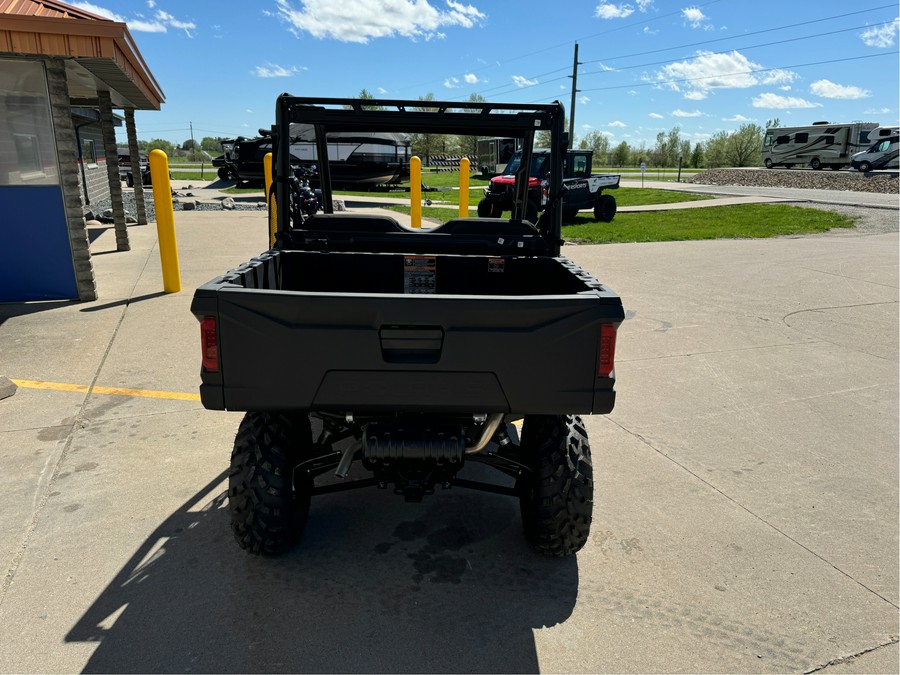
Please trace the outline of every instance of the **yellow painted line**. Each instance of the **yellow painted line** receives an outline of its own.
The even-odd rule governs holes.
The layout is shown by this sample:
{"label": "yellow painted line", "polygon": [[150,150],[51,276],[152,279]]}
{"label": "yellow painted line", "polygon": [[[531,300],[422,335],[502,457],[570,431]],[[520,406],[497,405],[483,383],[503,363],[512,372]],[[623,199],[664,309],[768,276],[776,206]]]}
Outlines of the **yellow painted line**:
{"label": "yellow painted line", "polygon": [[192,393],[159,391],[98,386],[90,387],[85,385],[40,381],[11,379],[11,381],[19,387],[25,388],[84,393],[152,398],[173,400],[194,401],[200,401],[199,394]]}

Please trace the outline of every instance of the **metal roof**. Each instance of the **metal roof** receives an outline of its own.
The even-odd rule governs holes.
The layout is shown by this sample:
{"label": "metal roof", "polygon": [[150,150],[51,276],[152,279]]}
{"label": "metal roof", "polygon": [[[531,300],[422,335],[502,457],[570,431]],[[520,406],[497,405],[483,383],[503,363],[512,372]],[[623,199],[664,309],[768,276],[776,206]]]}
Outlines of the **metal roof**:
{"label": "metal roof", "polygon": [[0,56],[33,57],[58,57],[65,58],[71,98],[75,104],[96,105],[98,91],[109,90],[114,107],[157,111],[165,100],[164,93],[150,71],[125,24],[105,18],[55,0],[0,0]]}

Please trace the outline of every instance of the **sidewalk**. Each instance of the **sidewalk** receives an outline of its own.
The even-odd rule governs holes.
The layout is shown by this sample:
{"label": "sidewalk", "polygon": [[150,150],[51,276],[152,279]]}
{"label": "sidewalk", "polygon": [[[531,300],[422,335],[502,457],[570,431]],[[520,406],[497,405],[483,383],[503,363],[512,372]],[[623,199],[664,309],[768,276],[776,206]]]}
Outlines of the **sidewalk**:
{"label": "sidewalk", "polygon": [[[0,363],[6,376],[27,383],[0,406],[0,672],[435,672],[439,671],[588,672],[898,672],[897,452],[897,234],[566,247],[567,256],[621,294],[628,313],[617,340],[617,406],[612,415],[584,417],[592,442],[596,493],[592,538],[577,557],[548,561],[526,549],[516,500],[453,488],[413,505],[376,488],[315,498],[303,544],[279,560],[249,557],[233,543],[225,507],[229,456],[241,413],[205,411],[199,403],[200,327],[189,309],[194,288],[268,248],[267,218],[259,211],[175,212],[183,291],[163,294],[155,225],[128,227],[132,250],[117,253],[113,227],[93,233],[92,249],[99,301],[0,305]],[[398,644],[397,635],[416,635],[416,645]]]}

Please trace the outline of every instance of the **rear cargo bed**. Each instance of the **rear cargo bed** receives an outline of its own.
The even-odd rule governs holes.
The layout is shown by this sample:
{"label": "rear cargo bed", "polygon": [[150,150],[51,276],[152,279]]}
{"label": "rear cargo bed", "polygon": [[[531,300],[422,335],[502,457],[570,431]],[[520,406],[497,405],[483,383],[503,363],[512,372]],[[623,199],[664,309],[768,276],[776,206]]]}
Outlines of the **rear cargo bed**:
{"label": "rear cargo bed", "polygon": [[216,316],[220,372],[204,372],[201,393],[206,408],[245,410],[305,409],[359,414],[391,412],[494,412],[529,414],[609,412],[614,404],[613,378],[597,376],[602,324],[618,324],[624,316],[619,298],[569,261],[561,258],[383,254],[293,251],[270,251],[198,289],[191,309],[196,316]]}

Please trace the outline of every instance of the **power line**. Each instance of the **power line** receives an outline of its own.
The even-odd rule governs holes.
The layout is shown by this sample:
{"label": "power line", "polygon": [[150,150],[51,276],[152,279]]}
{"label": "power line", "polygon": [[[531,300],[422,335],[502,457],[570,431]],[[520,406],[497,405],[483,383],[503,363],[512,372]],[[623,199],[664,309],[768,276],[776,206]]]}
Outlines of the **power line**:
{"label": "power line", "polygon": [[[731,73],[673,80],[637,83],[597,88],[582,90],[586,92],[601,91],[608,90],[682,83],[710,79],[718,79],[742,75],[770,72],[780,70],[838,63],[900,54],[900,50],[845,58],[782,66],[763,69],[757,69]],[[547,99],[539,99],[542,101]]]}
{"label": "power line", "polygon": [[[895,20],[891,20],[873,24],[869,24],[803,36],[781,40],[738,47],[716,52],[709,52],[708,55],[712,56],[726,54],[730,52],[740,50],[745,51],[759,48],[811,39],[859,30],[868,27],[886,25],[891,23]],[[679,60],[663,60],[665,61],[650,62],[620,67],[608,71],[581,73],[582,77],[605,74],[609,72],[617,72],[634,69],[671,64],[679,62]],[[514,88],[509,88],[511,85],[504,85],[508,90],[500,93],[507,93],[521,89],[525,89],[566,79],[566,76],[561,76],[556,78]],[[667,50],[655,50],[647,53],[654,53]],[[690,57],[684,61],[689,61],[698,57]],[[592,63],[604,60],[602,59],[597,61],[589,61],[583,63]],[[557,71],[551,71],[550,74],[564,70],[562,68]],[[597,91],[598,89],[584,90],[587,91]],[[769,31],[758,31],[761,32],[771,32]],[[711,77],[720,77],[718,75]]]}
{"label": "power line", "polygon": [[654,50],[650,50],[617,56],[613,56],[582,62],[586,64],[628,58],[693,47],[746,37],[798,27],[870,12],[888,8],[897,8],[896,3],[861,10],[808,21],[745,33],[739,36],[730,36]]}
{"label": "power line", "polygon": [[[576,42],[592,39],[603,35],[654,22],[672,16],[681,14],[682,10],[678,10],[638,21],[634,21],[612,28],[585,36],[579,37],[537,50],[533,50],[497,63],[473,70],[472,73],[480,73],[486,70],[527,58],[532,58],[536,55],[571,45]],[[400,91],[417,88],[440,81],[440,78],[398,89]],[[703,4],[695,5],[698,9],[707,7],[724,0],[711,0]],[[482,90],[474,93],[483,94]]]}
{"label": "power line", "polygon": [[[659,49],[632,53],[620,56],[612,56],[581,62],[585,64],[597,63],[699,46],[792,28],[871,12],[887,8],[895,8],[896,4],[887,4],[856,11],[793,24],[756,31],[738,36],[731,36]],[[476,92],[482,95],[489,92],[495,95],[509,93],[567,79],[568,76],[563,75],[552,79],[522,86],[517,85],[514,87],[508,83]],[[767,43],[736,48],[743,50],[818,37],[865,28],[870,26],[860,26],[855,28],[845,29]],[[669,63],[676,63],[678,59],[616,68],[616,71]],[[545,73],[524,78],[531,80],[560,72],[567,71],[569,67],[562,67]],[[892,21],[884,21],[874,25],[884,25]],[[601,73],[591,72],[582,75],[595,75]],[[722,54],[735,49],[714,53]],[[679,13],[673,12],[666,16]]]}
{"label": "power line", "polygon": [[[842,29],[810,35],[763,43],[733,48],[727,50],[715,52],[708,52],[703,55],[712,56],[726,54],[730,52],[739,50],[743,51],[770,46],[805,40],[858,30],[872,26],[878,26],[893,23],[893,20],[875,24],[871,24]],[[651,62],[621,67],[614,69],[615,72],[639,68],[676,63],[677,61],[668,60],[664,61]],[[608,71],[584,73],[581,75],[586,76],[603,74]],[[691,57],[690,60],[698,57]]]}

